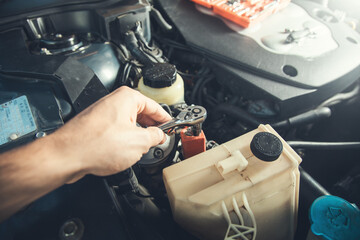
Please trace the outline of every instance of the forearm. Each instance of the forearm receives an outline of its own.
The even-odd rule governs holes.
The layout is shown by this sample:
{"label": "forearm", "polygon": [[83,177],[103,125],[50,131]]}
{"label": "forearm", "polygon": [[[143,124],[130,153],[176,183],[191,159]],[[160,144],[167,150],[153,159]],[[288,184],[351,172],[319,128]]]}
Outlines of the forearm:
{"label": "forearm", "polygon": [[68,153],[61,152],[63,148],[62,137],[50,135],[18,149],[13,150],[0,155],[0,222],[10,216],[23,207],[40,197],[69,181],[81,173],[81,168],[78,161],[74,161]]}
{"label": "forearm", "polygon": [[154,101],[127,87],[121,87],[97,102],[79,114],[54,133],[25,146],[0,155],[0,222],[36,199],[66,183],[76,181],[86,174],[93,174],[99,176],[111,175],[124,170],[137,162],[150,148],[164,141],[164,134],[159,128],[153,127],[142,128],[136,126],[136,122],[144,126],[151,126],[168,121],[172,118]]}

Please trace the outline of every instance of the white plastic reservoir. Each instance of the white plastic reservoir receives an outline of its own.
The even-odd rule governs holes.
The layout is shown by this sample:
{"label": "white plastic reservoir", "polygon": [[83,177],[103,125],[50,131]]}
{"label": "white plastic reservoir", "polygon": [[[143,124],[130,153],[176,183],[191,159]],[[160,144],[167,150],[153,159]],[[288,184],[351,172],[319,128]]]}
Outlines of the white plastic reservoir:
{"label": "white plastic reservoir", "polygon": [[184,102],[184,83],[182,78],[177,72],[175,66],[167,63],[159,63],[147,68],[143,72],[143,77],[139,80],[138,89],[142,94],[154,100],[159,103],[164,103],[170,106]]}
{"label": "white plastic reservoir", "polygon": [[230,239],[287,240],[293,239],[296,225],[299,193],[299,166],[301,159],[291,147],[268,125],[260,125],[257,129],[212,149],[164,169],[163,173],[165,185],[175,221],[180,224],[183,228],[201,239],[211,240]]}

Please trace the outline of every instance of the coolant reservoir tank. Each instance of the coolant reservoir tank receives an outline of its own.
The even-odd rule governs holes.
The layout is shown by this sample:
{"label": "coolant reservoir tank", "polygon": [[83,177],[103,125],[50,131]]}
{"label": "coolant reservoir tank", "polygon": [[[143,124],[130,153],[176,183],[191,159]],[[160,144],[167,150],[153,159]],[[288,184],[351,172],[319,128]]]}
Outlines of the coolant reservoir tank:
{"label": "coolant reservoir tank", "polygon": [[172,105],[184,102],[184,83],[182,78],[177,72],[175,66],[167,63],[159,63],[147,68],[143,72],[143,76],[140,80],[138,86],[138,90],[143,94],[159,103],[164,103],[168,105]]}
{"label": "coolant reservoir tank", "polygon": [[180,224],[183,228],[201,239],[212,240],[228,239],[285,240],[293,239],[296,225],[299,193],[299,178],[300,174],[298,169],[301,159],[291,147],[268,125],[260,125],[257,129],[212,149],[164,169],[163,174],[165,185],[175,221]]}

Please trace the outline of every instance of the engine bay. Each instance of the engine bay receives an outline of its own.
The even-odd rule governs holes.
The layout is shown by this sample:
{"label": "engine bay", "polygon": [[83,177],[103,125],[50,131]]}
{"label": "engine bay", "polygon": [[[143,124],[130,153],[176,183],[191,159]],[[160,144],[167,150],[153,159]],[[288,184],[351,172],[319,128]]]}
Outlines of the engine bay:
{"label": "engine bay", "polygon": [[[206,8],[187,0],[78,0],[58,1],[54,0],[32,1],[11,0],[0,2],[0,152],[7,151],[51,134],[84,109],[121,86],[128,86],[155,100],[173,117],[172,121],[159,126],[167,135],[165,143],[152,148],[130,169],[108,177],[87,176],[76,183],[65,185],[30,204],[6,221],[0,224],[0,239],[180,239],[307,239],[312,224],[309,209],[318,197],[333,195],[352,203],[359,219],[360,193],[360,144],[359,115],[360,39],[358,21],[320,0],[293,0],[287,6],[255,25],[245,28],[214,14]],[[223,1],[230,5],[237,1]]]}

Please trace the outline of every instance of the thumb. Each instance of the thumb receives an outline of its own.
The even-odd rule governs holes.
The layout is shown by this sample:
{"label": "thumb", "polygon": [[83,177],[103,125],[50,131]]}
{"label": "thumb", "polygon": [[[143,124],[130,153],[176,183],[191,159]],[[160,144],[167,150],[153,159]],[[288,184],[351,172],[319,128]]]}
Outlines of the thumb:
{"label": "thumb", "polygon": [[151,146],[152,147],[165,142],[166,138],[165,134],[162,130],[157,127],[149,127],[143,130],[146,130],[148,132],[150,141],[149,143]]}

